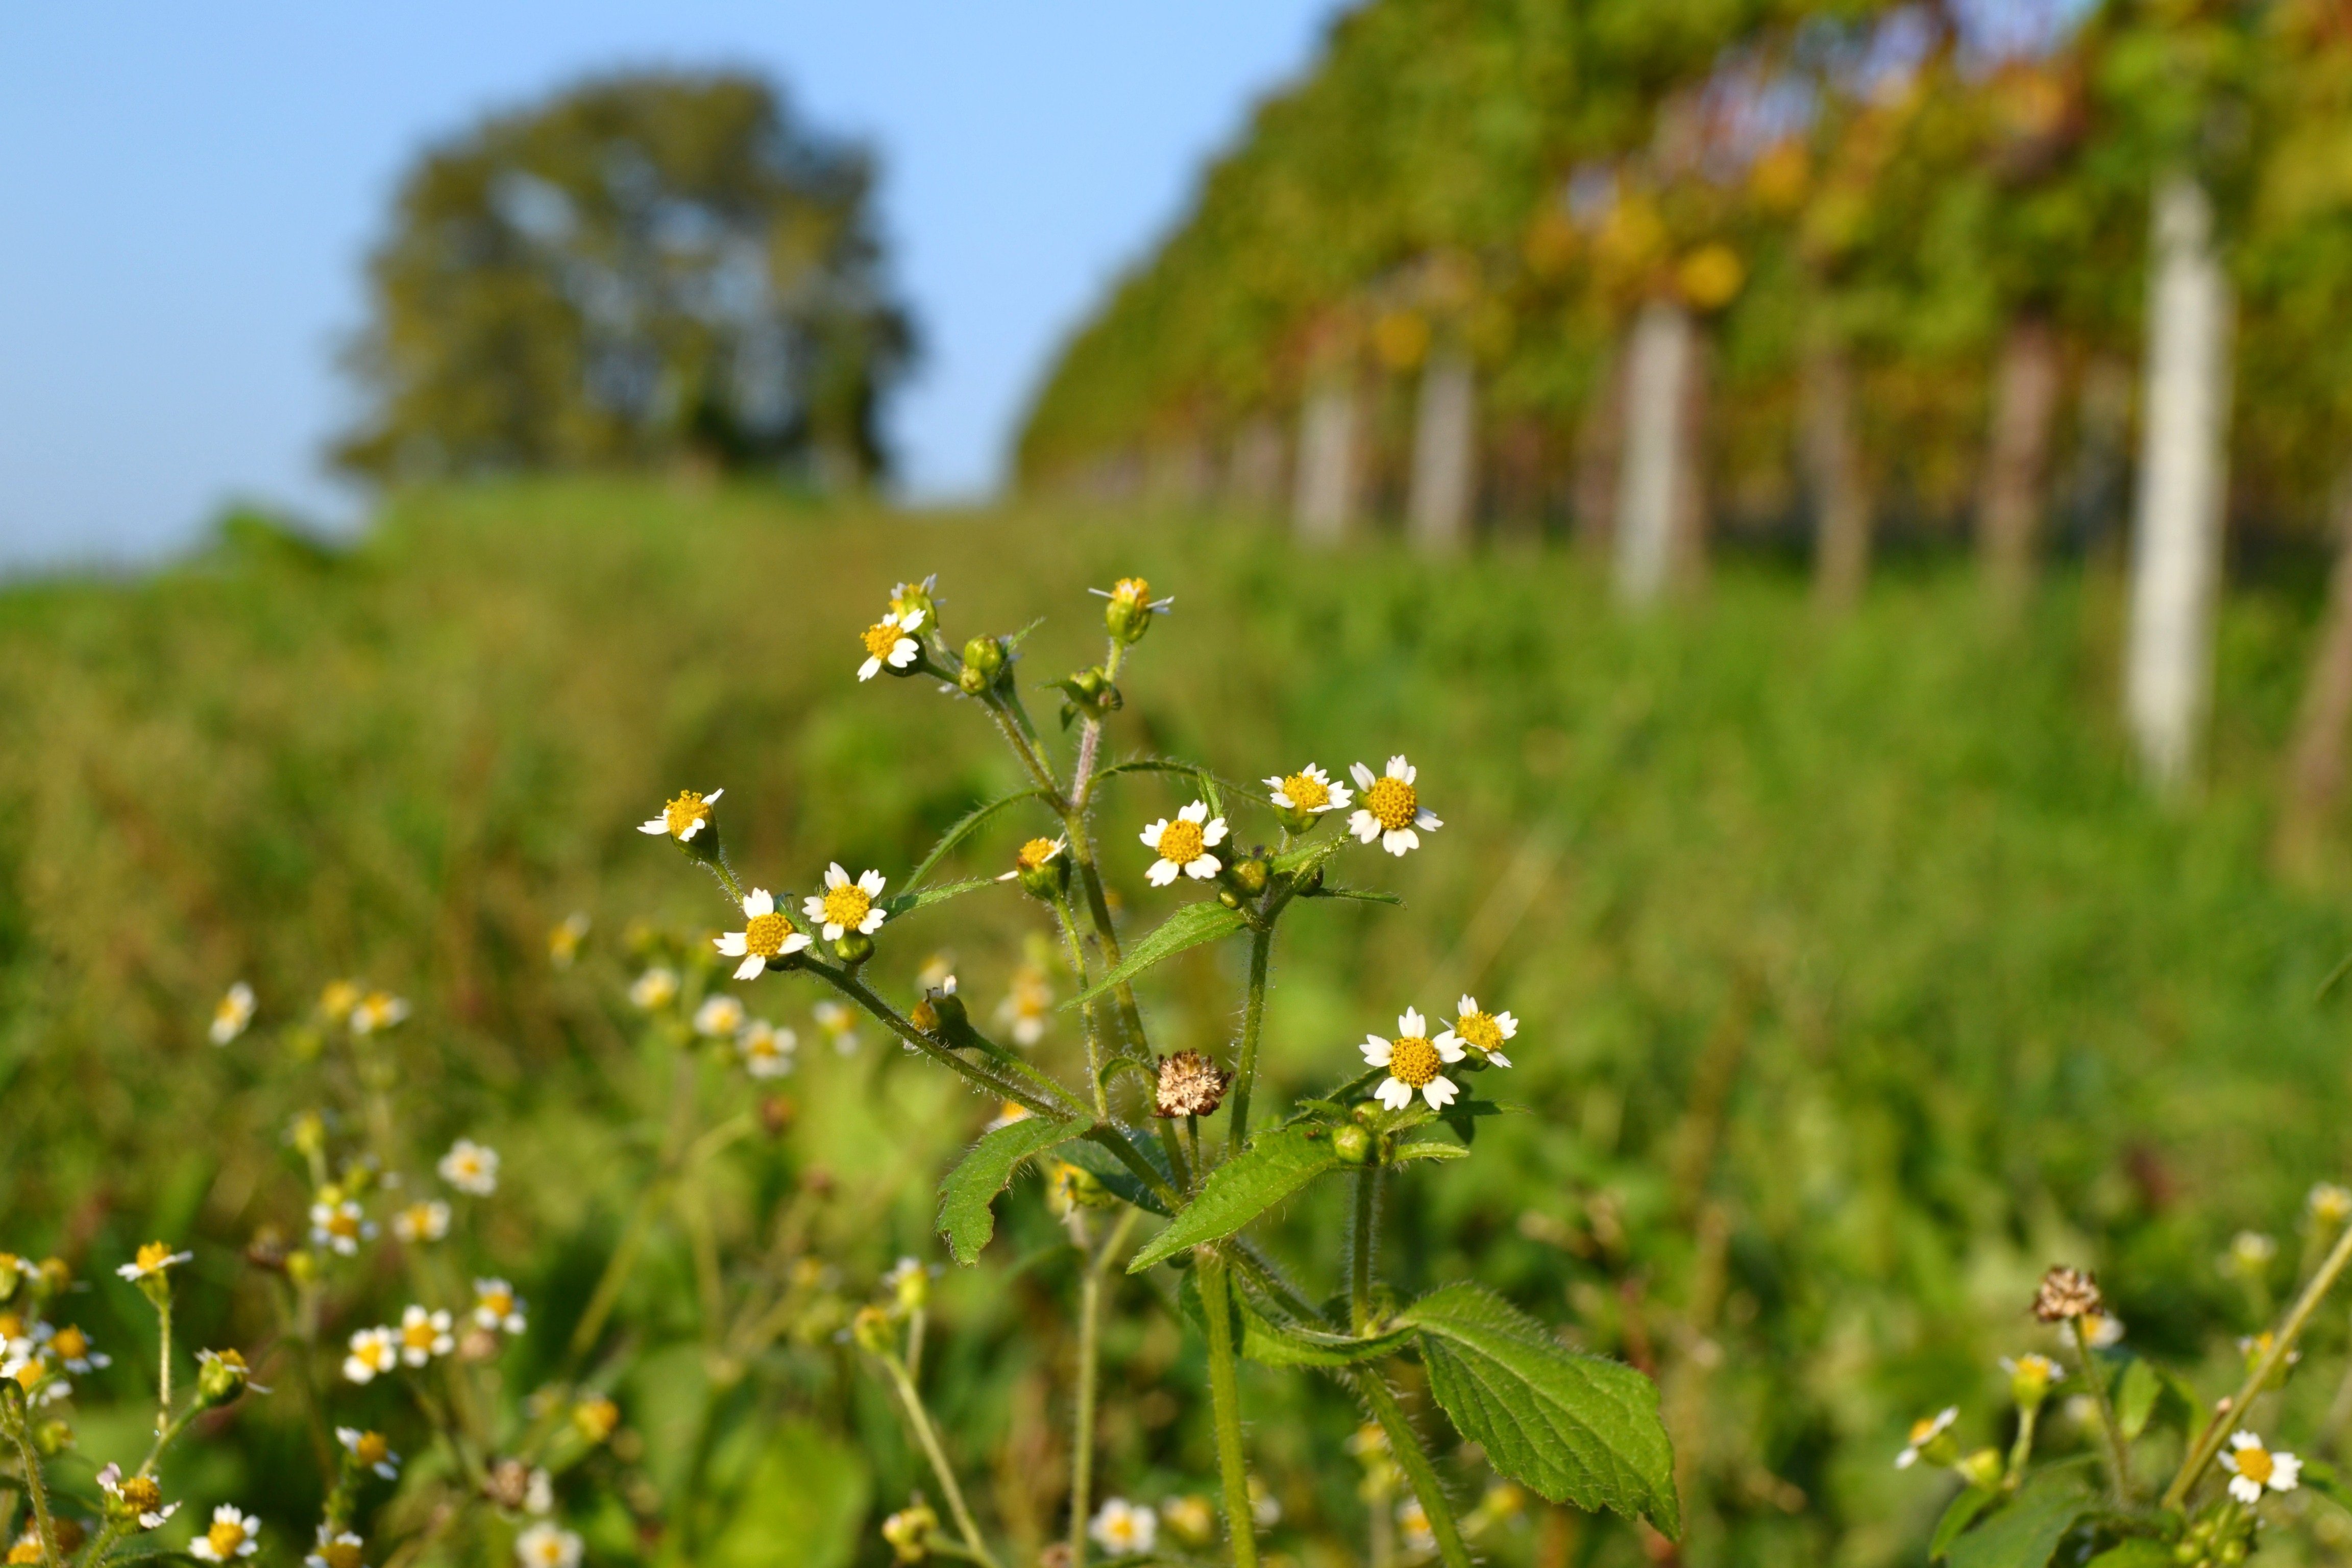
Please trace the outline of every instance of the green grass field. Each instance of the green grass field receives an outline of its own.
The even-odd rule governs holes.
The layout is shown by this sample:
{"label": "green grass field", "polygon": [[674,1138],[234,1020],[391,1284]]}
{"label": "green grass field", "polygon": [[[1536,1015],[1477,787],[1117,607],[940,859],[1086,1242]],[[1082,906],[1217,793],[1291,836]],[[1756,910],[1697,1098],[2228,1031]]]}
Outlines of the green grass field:
{"label": "green grass field", "polygon": [[[928,518],[796,508],[764,495],[583,482],[413,496],[347,552],[256,532],[136,581],[19,584],[0,600],[0,1245],[109,1267],[150,1235],[194,1237],[210,1327],[260,1339],[267,1295],[238,1258],[257,1227],[299,1228],[303,1192],[282,1128],[319,1090],[296,1022],[328,979],[360,974],[415,999],[397,1094],[423,1139],[488,1135],[509,1162],[496,1245],[560,1336],[633,1199],[667,1068],[622,1001],[632,924],[696,935],[729,914],[708,883],[634,827],[678,786],[722,787],[729,850],[750,879],[805,891],[829,859],[901,876],[963,809],[1019,782],[978,718],[919,681],[856,682],[857,636],[897,581],[938,571],[950,638],[1045,620],[1021,669],[1031,686],[1097,657],[1099,584],[1135,572],[1177,599],[1126,678],[1116,750],[1192,754],[1234,778],[1409,753],[1445,827],[1412,858],[1350,870],[1404,894],[1408,910],[1327,905],[1299,917],[1278,961],[1267,1050],[1277,1088],[1307,1091],[1349,1073],[1362,1033],[1470,990],[1523,1020],[1508,1089],[1533,1112],[1496,1123],[1467,1162],[1400,1183],[1389,1271],[1412,1288],[1475,1272],[1583,1343],[1655,1368],[1682,1458],[1691,1563],[1918,1562],[1943,1483],[1888,1465],[1913,1415],[2001,1389],[1995,1357],[2043,1345],[2023,1310],[2045,1264],[2095,1264],[2137,1343],[2223,1370],[2258,1301],[2214,1261],[2242,1226],[2279,1234],[2283,1288],[2304,1191],[2347,1170],[2347,994],[2314,995],[2352,942],[2340,884],[2282,885],[2263,866],[2273,777],[2309,635],[2304,605],[2249,592],[2227,610],[2210,788],[2193,805],[2162,808],[2138,789],[2113,711],[2119,594],[2097,574],[2053,582],[2027,627],[1997,636],[1958,568],[1887,579],[1850,622],[1822,624],[1792,578],[1729,562],[1702,604],[1638,623],[1612,612],[1597,573],[1559,552],[1431,566],[1382,545],[1318,557],[1237,522],[1009,514]],[[727,1380],[694,1350],[690,1247],[662,1239],[632,1278],[626,1311],[674,1338],[622,1402],[646,1443],[640,1479],[700,1561],[883,1562],[866,1514],[901,1500],[916,1472],[878,1395],[818,1345],[738,1440]],[[779,1188],[826,1171],[825,1255],[862,1279],[930,1239],[932,1185],[992,1110],[872,1040],[852,1058],[804,1047],[794,1124],[716,1176],[710,1224],[740,1237]],[[1034,1541],[1052,1532],[1059,1347],[1019,1331],[1066,1284],[1034,1182],[980,1268],[945,1282],[929,1378],[995,1519]],[[1147,1499],[1211,1484],[1195,1358],[1144,1289],[1127,1289],[1111,1354],[1134,1387],[1106,1431],[1105,1484]],[[1356,1418],[1339,1389],[1265,1376],[1257,1432],[1296,1558],[1337,1565],[1362,1531],[1338,1445]],[[943,943],[981,1014],[1045,926],[1010,890],[887,927],[875,969],[898,994]],[[1153,974],[1159,1046],[1224,1048],[1232,954],[1207,948]],[[297,1520],[309,1494],[275,1464],[299,1438],[262,1406],[223,1435],[209,1474]],[[1131,923],[1166,909],[1133,831],[1181,802],[1147,781],[1110,803],[1105,858]],[[1634,1562],[1641,1545],[1621,1528],[1537,1515],[1489,1543],[1500,1562]],[[262,997],[256,1033],[221,1051],[204,1039],[213,999],[241,977]],[[772,978],[740,988],[754,1012],[812,1034],[806,989]],[[2345,1342],[2329,1322],[2289,1399],[2326,1408]],[[575,908],[595,920],[582,965],[551,971],[546,932]],[[142,1333],[136,1300],[100,1284],[89,1316],[118,1343]],[[1023,834],[1008,821],[962,857],[993,871]],[[1338,1223],[1316,1200],[1285,1219],[1297,1244]],[[710,1071],[711,1104],[750,1104],[746,1080]],[[1066,1013],[1037,1049],[1076,1048]],[[614,1521],[591,1551],[635,1550]]]}

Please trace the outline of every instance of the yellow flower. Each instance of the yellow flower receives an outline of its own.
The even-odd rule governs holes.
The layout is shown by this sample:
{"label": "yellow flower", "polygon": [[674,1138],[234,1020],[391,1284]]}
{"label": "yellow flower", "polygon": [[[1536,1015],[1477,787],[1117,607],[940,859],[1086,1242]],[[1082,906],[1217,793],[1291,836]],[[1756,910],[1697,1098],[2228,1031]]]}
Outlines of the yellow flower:
{"label": "yellow flower", "polygon": [[1382,847],[1399,858],[1419,846],[1418,833],[1442,827],[1443,821],[1419,804],[1416,787],[1417,771],[1402,753],[1390,758],[1385,773],[1376,778],[1363,763],[1354,763],[1350,771],[1363,793],[1360,807],[1349,817],[1349,829],[1364,845],[1379,839]]}
{"label": "yellow flower", "polygon": [[1394,1041],[1370,1034],[1360,1048],[1368,1065],[1387,1068],[1389,1075],[1375,1089],[1375,1099],[1392,1110],[1403,1110],[1418,1089],[1432,1110],[1443,1110],[1458,1095],[1458,1087],[1442,1074],[1444,1065],[1462,1060],[1467,1053],[1451,1029],[1430,1037],[1426,1019],[1415,1009],[1409,1008],[1399,1019],[1399,1036]]}
{"label": "yellow flower", "polygon": [[1504,1042],[1515,1037],[1517,1026],[1514,1016],[1508,1011],[1491,1015],[1481,1010],[1475,997],[1465,994],[1459,997],[1458,1016],[1453,1031],[1463,1043],[1477,1051],[1493,1065],[1509,1068],[1511,1063],[1501,1048]]}
{"label": "yellow flower", "polygon": [[569,969],[576,961],[583,943],[591,929],[591,918],[585,911],[574,911],[551,930],[549,936],[549,953],[551,965],[558,970]]}
{"label": "yellow flower", "polygon": [[367,994],[352,1010],[349,1018],[350,1028],[356,1034],[365,1035],[392,1027],[409,1016],[410,1007],[406,1001],[382,991]]}
{"label": "yellow flower", "polygon": [[250,985],[240,980],[231,986],[216,1005],[208,1031],[210,1041],[216,1046],[225,1046],[243,1033],[251,1022],[256,1010],[256,995]]}
{"label": "yellow flower", "polygon": [[712,808],[724,794],[723,788],[704,795],[693,790],[684,790],[667,803],[661,815],[640,824],[639,832],[649,835],[667,835],[683,843],[691,841],[706,824],[712,820]]}
{"label": "yellow flower", "polygon": [[904,670],[916,662],[921,648],[913,635],[923,625],[927,613],[919,606],[892,612],[866,629],[860,637],[868,656],[859,668],[858,678],[862,682],[871,679],[886,666],[895,670]]}
{"label": "yellow flower", "polygon": [[157,1241],[142,1245],[137,1251],[134,1261],[119,1267],[117,1272],[123,1279],[133,1281],[162,1277],[171,1268],[193,1258],[191,1251],[172,1252],[166,1244]]}
{"label": "yellow flower", "polygon": [[853,882],[838,861],[827,866],[824,893],[804,898],[803,918],[822,925],[824,939],[835,942],[850,931],[869,936],[883,924],[887,915],[879,900],[887,880],[877,870],[866,869]]}
{"label": "yellow flower", "polygon": [[1174,820],[1163,818],[1143,828],[1139,840],[1159,856],[1147,871],[1147,879],[1155,886],[1168,886],[1181,874],[1200,880],[1214,877],[1223,863],[1208,849],[1223,842],[1227,829],[1223,817],[1210,818],[1208,805],[1197,799],[1181,808]]}
{"label": "yellow flower", "polygon": [[1275,806],[1310,818],[1326,811],[1346,809],[1353,797],[1346,784],[1335,784],[1320,765],[1310,763],[1293,774],[1271,776],[1264,781],[1271,791],[1270,798]]}

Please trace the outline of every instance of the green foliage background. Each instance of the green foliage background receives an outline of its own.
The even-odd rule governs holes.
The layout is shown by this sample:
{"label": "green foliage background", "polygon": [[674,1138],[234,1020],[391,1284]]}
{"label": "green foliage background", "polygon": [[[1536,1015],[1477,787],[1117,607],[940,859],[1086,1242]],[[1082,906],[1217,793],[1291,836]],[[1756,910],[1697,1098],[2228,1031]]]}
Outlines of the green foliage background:
{"label": "green foliage background", "polygon": [[[1304,558],[1275,536],[1204,519],[1151,524],[1032,512],[929,519],[794,509],[765,494],[580,482],[415,494],[347,552],[247,524],[205,555],[148,578],[17,584],[0,606],[0,1243],[69,1256],[96,1281],[85,1321],[120,1358],[93,1385],[135,1397],[143,1308],[105,1272],[150,1234],[193,1237],[198,1342],[257,1343],[268,1321],[239,1253],[259,1226],[299,1227],[303,1194],[281,1130],[317,1090],[280,1030],[331,976],[355,973],[414,997],[401,1100],[421,1142],[478,1135],[507,1157],[483,1235],[538,1308],[517,1387],[560,1345],[634,1193],[668,1068],[618,995],[631,921],[716,930],[709,885],[634,826],[677,786],[720,787],[730,852],[751,879],[804,889],[830,858],[900,876],[965,806],[1019,783],[981,724],[920,682],[856,682],[856,636],[894,582],[938,570],[951,637],[1045,621],[1021,671],[1035,682],[1093,657],[1100,584],[1138,571],[1177,599],[1127,678],[1117,749],[1190,753],[1236,777],[1408,752],[1445,828],[1377,874],[1411,909],[1318,905],[1278,956],[1267,1049],[1276,1089],[1318,1089],[1351,1071],[1362,1033],[1468,989],[1524,1020],[1506,1089],[1535,1113],[1492,1124],[1470,1159],[1400,1176],[1388,1271],[1414,1292],[1474,1274],[1584,1345],[1655,1366],[1682,1459],[1692,1563],[1917,1562],[1942,1484],[1888,1466],[1911,1418],[1950,1401],[1994,1408],[1997,1355],[2043,1346],[2023,1310],[2045,1264],[2095,1262],[2137,1344],[2223,1372],[2254,1310],[2213,1259],[2242,1226],[2287,1234],[2305,1186],[2345,1169],[2344,995],[2313,996],[2352,938],[2337,896],[2273,883],[2260,856],[2309,606],[2256,589],[2225,609],[2211,791],[2176,813],[2146,800],[2111,721],[2118,587],[2098,570],[2061,582],[2015,637],[1982,626],[1975,584],[1928,572],[1888,577],[1850,623],[1827,627],[1771,567],[1730,563],[1701,610],[1629,621],[1575,561],[1546,554],[1431,568],[1383,549]],[[598,1560],[881,1562],[871,1521],[919,1479],[878,1391],[825,1342],[779,1350],[764,1378],[728,1387],[696,1349],[688,1262],[675,1238],[652,1249],[623,1304],[640,1359],[619,1395],[646,1457],[612,1482],[590,1545]],[[809,1026],[810,992],[772,977],[739,988],[755,1013],[803,1030],[793,1130],[730,1156],[714,1217],[739,1238],[820,1168],[833,1180],[814,1234],[855,1297],[901,1251],[929,1258],[937,1176],[994,1110],[877,1043],[836,1058]],[[1071,1283],[1034,1180],[1023,1180],[980,1267],[944,1280],[925,1378],[990,1513],[1051,1533],[1066,1347],[1051,1326]],[[1193,1352],[1145,1289],[1126,1285],[1110,1340],[1104,1485],[1135,1498],[1207,1489],[1213,1468]],[[1363,1540],[1343,1441],[1358,1417],[1338,1387],[1268,1373],[1251,1394],[1288,1549],[1338,1563]],[[1008,889],[886,927],[876,970],[897,994],[943,942],[979,1012],[999,994],[1037,913]],[[241,1408],[174,1481],[190,1497],[257,1500],[287,1540],[308,1532],[297,1436],[265,1401]],[[1223,1047],[1237,951],[1210,947],[1155,972],[1146,991],[1162,1047]],[[1643,1548],[1619,1525],[1538,1515],[1487,1541],[1495,1561],[1633,1563]],[[1114,797],[1103,840],[1131,925],[1170,910],[1129,830],[1178,803],[1150,783]],[[1337,1204],[1311,1196],[1286,1215],[1276,1245],[1328,1289]],[[212,1000],[242,976],[263,998],[257,1032],[223,1051],[203,1039]],[[545,933],[575,907],[597,921],[580,969],[551,971]],[[84,1423],[91,1465],[136,1431],[137,1413]],[[2323,1404],[2343,1345],[2328,1324],[2304,1380]],[[1022,831],[1009,821],[965,858],[991,871]],[[750,1080],[713,1066],[712,1103],[752,1104]],[[1075,1049],[1066,1016],[1039,1050]]]}

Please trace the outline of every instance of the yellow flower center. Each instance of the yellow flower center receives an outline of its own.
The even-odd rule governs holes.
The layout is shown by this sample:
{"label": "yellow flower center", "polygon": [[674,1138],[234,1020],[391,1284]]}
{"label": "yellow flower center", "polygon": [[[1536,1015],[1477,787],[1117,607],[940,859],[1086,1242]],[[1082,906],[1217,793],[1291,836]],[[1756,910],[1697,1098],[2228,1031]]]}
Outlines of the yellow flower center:
{"label": "yellow flower center", "polygon": [[1148,580],[1139,577],[1118,579],[1110,595],[1114,600],[1133,605],[1149,605],[1150,592]]}
{"label": "yellow flower center", "polygon": [[1058,841],[1037,838],[1026,842],[1016,854],[1015,866],[1020,870],[1036,870],[1050,861],[1061,847]]}
{"label": "yellow flower center", "polygon": [[829,889],[824,897],[823,906],[826,922],[848,930],[857,930],[872,909],[872,898],[863,888],[854,882]]}
{"label": "yellow flower center", "polygon": [[36,1387],[46,1376],[46,1370],[42,1363],[28,1358],[16,1370],[15,1379],[24,1390],[29,1391]]}
{"label": "yellow flower center", "polygon": [[360,1235],[361,1226],[359,1216],[350,1211],[338,1210],[331,1215],[325,1227],[331,1235],[344,1238],[355,1238]]}
{"label": "yellow flower center", "polygon": [[31,1564],[42,1563],[44,1556],[44,1550],[37,1539],[19,1540],[10,1547],[6,1558],[8,1564]]}
{"label": "yellow flower center", "polygon": [[1163,830],[1158,847],[1159,856],[1181,868],[1202,857],[1205,847],[1203,832],[1200,824],[1180,817],[1171,821]]}
{"label": "yellow flower center", "polygon": [[1282,782],[1282,792],[1295,809],[1301,811],[1318,811],[1328,806],[1330,793],[1328,785],[1311,775],[1301,773],[1286,776]]}
{"label": "yellow flower center", "polygon": [[772,912],[749,918],[745,933],[746,949],[749,953],[764,958],[777,956],[793,930],[788,918],[780,912]]}
{"label": "yellow flower center", "polygon": [[1482,1010],[1464,1015],[1457,1021],[1455,1032],[1463,1041],[1484,1051],[1499,1050],[1504,1043],[1504,1037],[1499,1025],[1492,1016]]}
{"label": "yellow flower center", "polygon": [[1439,1075],[1443,1061],[1436,1047],[1429,1039],[1419,1037],[1405,1037],[1393,1042],[1389,1070],[1391,1076],[1410,1088],[1420,1089],[1433,1081]]}
{"label": "yellow flower center", "polygon": [[1417,794],[1412,784],[1393,776],[1382,775],[1375,780],[1364,795],[1364,806],[1384,830],[1393,831],[1409,826],[1413,823],[1417,811]]}
{"label": "yellow flower center", "polygon": [[0,1341],[10,1340],[20,1337],[23,1332],[23,1321],[17,1314],[11,1312],[0,1312]]}
{"label": "yellow flower center", "polygon": [[217,1557],[225,1559],[235,1554],[246,1539],[247,1531],[241,1523],[219,1520],[212,1524],[206,1533],[206,1539]]}
{"label": "yellow flower center", "polygon": [[134,1476],[121,1481],[118,1493],[125,1504],[141,1512],[150,1512],[158,1509],[163,1500],[160,1486],[152,1478]]}
{"label": "yellow flower center", "polygon": [[362,1559],[361,1545],[352,1542],[338,1540],[325,1544],[319,1549],[318,1555],[328,1568],[361,1568]]}
{"label": "yellow flower center", "polygon": [[2266,1483],[2271,1479],[2274,1468],[2273,1457],[2262,1447],[2254,1447],[2237,1451],[2235,1458],[2240,1474],[2259,1486]]}
{"label": "yellow flower center", "polygon": [[1937,1418],[1932,1416],[1916,1420],[1910,1431],[1909,1441],[1914,1446],[1924,1443],[1936,1434],[1937,1427]]}
{"label": "yellow flower center", "polygon": [[904,635],[897,625],[886,620],[870,626],[862,635],[863,645],[872,657],[887,661]]}
{"label": "yellow flower center", "polygon": [[372,1430],[362,1434],[352,1447],[353,1457],[362,1464],[371,1466],[383,1462],[389,1456],[388,1440],[381,1434]]}
{"label": "yellow flower center", "polygon": [[436,1331],[429,1321],[421,1321],[403,1325],[402,1336],[406,1347],[413,1349],[430,1351],[436,1340]]}
{"label": "yellow flower center", "polygon": [[709,819],[711,809],[709,804],[698,792],[683,791],[666,805],[664,816],[667,826],[673,837],[679,837],[697,824]]}
{"label": "yellow flower center", "polygon": [[494,1316],[503,1318],[513,1312],[514,1298],[509,1290],[494,1290],[484,1295],[479,1304],[488,1309]]}
{"label": "yellow flower center", "polygon": [[51,1342],[53,1350],[59,1357],[67,1359],[79,1359],[86,1354],[89,1347],[86,1335],[77,1327],[69,1326],[58,1331],[54,1336]]}
{"label": "yellow flower center", "polygon": [[171,1256],[169,1247],[162,1242],[152,1242],[140,1247],[135,1257],[135,1265],[143,1273],[152,1273],[165,1268]]}

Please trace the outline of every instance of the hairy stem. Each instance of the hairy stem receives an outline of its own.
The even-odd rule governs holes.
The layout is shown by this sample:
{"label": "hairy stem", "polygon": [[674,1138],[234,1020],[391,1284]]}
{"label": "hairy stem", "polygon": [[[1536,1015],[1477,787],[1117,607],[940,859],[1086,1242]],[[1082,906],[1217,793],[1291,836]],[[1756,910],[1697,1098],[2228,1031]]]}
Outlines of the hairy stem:
{"label": "hairy stem", "polygon": [[2127,1505],[2131,1491],[2128,1450],[2106,1387],[2094,1356],[2082,1317],[2068,1320],[2084,1373],[2094,1398],[2098,1423],[2103,1433],[2112,1489],[2118,1507]]}
{"label": "hairy stem", "polygon": [[1245,1147],[1249,1115],[1264,1011],[1272,931],[1271,922],[1253,929],[1243,1034],[1231,1102],[1231,1119],[1227,1142],[1228,1156]]}
{"label": "hairy stem", "polygon": [[995,1561],[983,1542],[930,1419],[903,1362],[895,1354],[887,1353],[879,1357],[894,1383],[919,1443],[930,1465],[968,1551],[979,1563],[996,1568]]}
{"label": "hairy stem", "polygon": [[1369,1331],[1371,1316],[1371,1287],[1375,1226],[1377,1216],[1379,1167],[1369,1163],[1356,1172],[1351,1232],[1349,1241],[1350,1262],[1349,1281],[1350,1329],[1360,1337]]}
{"label": "hairy stem", "polygon": [[2039,1412],[2039,1405],[2021,1405],[2019,1428],[2009,1458],[2004,1484],[2012,1489],[2021,1482],[2033,1444]]}
{"label": "hairy stem", "polygon": [[160,1433],[168,1424],[173,1398],[173,1300],[166,1277],[163,1289],[158,1292],[156,1301],[159,1317],[159,1390],[157,1428]]}
{"label": "hairy stem", "polygon": [[1433,1467],[1395,1395],[1377,1370],[1359,1367],[1352,1374],[1359,1393],[1386,1436],[1391,1452],[1404,1473],[1423,1510],[1445,1568],[1471,1568],[1471,1561],[1450,1505]]}
{"label": "hairy stem", "polygon": [[[2258,1359],[2231,1405],[2231,1410],[2242,1412],[2286,1359],[2309,1319],[2352,1258],[2352,1226],[2347,1226],[2305,1286],[2279,1329],[2273,1334],[2269,1349]],[[2178,1510],[2221,1448],[2225,1423],[2216,1420],[2184,1458],[2180,1469],[2164,1493],[2162,1507]]]}
{"label": "hairy stem", "polygon": [[1124,1247],[1140,1211],[1129,1205],[1082,1269],[1077,1377],[1074,1426],[1072,1476],[1068,1542],[1072,1568],[1085,1568],[1087,1553],[1098,1381],[1100,1311],[1110,1264]]}
{"label": "hairy stem", "polygon": [[1194,1272],[1205,1320],[1213,1415],[1224,1507],[1234,1568],[1255,1568],[1258,1562],[1239,1405],[1236,1350],[1232,1327],[1230,1286],[1225,1261],[1206,1248],[1195,1252]]}
{"label": "hairy stem", "polygon": [[29,1431],[29,1411],[21,1395],[12,1391],[7,1396],[4,1413],[6,1428],[16,1448],[26,1492],[33,1511],[37,1532],[47,1564],[61,1564],[65,1560],[59,1552],[54,1521],[51,1514],[44,1478],[32,1445]]}
{"label": "hairy stem", "polygon": [[[1107,1094],[1102,1077],[1104,1060],[1098,1016],[1094,1002],[1087,1001],[1080,1004],[1082,1028],[1087,1052],[1089,1084],[1098,1117],[1108,1116]],[[1056,890],[1053,902],[1078,990],[1082,996],[1088,987],[1088,972],[1074,913],[1065,890]]]}

